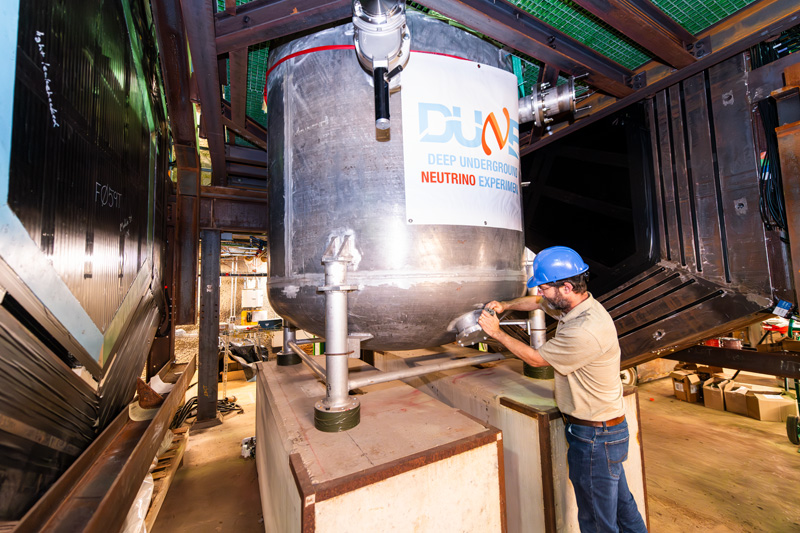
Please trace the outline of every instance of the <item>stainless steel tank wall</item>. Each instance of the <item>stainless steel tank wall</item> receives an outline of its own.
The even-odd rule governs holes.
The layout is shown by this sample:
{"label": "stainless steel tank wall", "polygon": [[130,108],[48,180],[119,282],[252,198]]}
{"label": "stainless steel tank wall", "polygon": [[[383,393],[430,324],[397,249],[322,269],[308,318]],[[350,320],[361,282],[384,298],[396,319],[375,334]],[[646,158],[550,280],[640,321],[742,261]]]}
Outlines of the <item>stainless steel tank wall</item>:
{"label": "stainless steel tank wall", "polygon": [[[348,295],[350,332],[371,333],[375,337],[362,346],[374,349],[410,349],[453,342],[456,332],[447,329],[455,318],[489,300],[520,296],[524,290],[522,266],[523,240],[522,231],[472,226],[409,224],[406,219],[401,96],[397,90],[390,97],[392,127],[389,139],[376,140],[371,76],[362,69],[353,50],[331,49],[302,55],[283,62],[270,73],[268,83],[270,206],[269,238],[270,260],[269,297],[273,309],[300,327],[317,334],[324,334],[324,295],[316,289],[325,283],[321,259],[331,236],[353,235],[358,255],[348,274],[348,283],[361,287]],[[412,36],[412,50],[438,52],[506,69],[498,48],[448,24],[411,12],[408,21]],[[351,23],[295,40],[271,52],[271,66],[290,54],[318,47],[353,44]]]}

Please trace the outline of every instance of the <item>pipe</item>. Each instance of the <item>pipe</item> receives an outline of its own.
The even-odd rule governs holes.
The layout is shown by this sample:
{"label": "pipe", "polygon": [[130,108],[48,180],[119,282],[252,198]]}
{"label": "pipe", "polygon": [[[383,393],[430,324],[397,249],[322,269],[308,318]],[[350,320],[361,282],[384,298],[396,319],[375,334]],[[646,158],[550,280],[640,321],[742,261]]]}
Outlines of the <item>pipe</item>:
{"label": "pipe", "polygon": [[375,67],[373,74],[375,109],[375,125],[378,130],[386,130],[390,128],[389,93],[389,84],[387,78],[387,67]]}
{"label": "pipe", "polygon": [[[326,356],[327,394],[325,405],[330,408],[346,407],[350,405],[348,382],[348,356],[347,291],[333,289],[326,292],[326,319],[325,323],[326,335]],[[346,281],[347,262],[339,260],[334,260],[325,263],[325,286],[330,287],[341,287]]]}
{"label": "pipe", "polygon": [[302,339],[298,339],[294,342],[298,345],[302,345],[320,343],[325,342],[325,340],[326,339],[317,337],[318,338]]}
{"label": "pipe", "polygon": [[326,373],[324,368],[316,361],[298,346],[298,344],[294,342],[289,342],[288,347],[305,362],[316,376],[326,383]]}
{"label": "pipe", "polygon": [[439,371],[485,363],[505,359],[505,356],[501,353],[495,353],[486,355],[463,358],[436,363],[427,364],[390,372],[372,372],[367,375],[357,377],[349,380],[349,389],[351,390],[365,386],[423,375]]}
{"label": "pipe", "polygon": [[527,328],[528,324],[529,324],[528,320],[501,320],[499,325],[512,326],[523,326]]}
{"label": "pipe", "polygon": [[287,322],[286,322],[283,329],[283,347],[282,352],[287,353],[291,351],[289,345],[297,340],[295,338],[295,333],[296,329]]}

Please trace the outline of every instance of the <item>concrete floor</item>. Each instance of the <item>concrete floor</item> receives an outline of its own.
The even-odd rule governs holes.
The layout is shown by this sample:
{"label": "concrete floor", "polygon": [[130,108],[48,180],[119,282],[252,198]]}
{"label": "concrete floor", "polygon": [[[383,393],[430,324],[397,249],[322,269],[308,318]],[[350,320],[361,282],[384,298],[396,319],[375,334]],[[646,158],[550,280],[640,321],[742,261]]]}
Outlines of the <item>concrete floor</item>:
{"label": "concrete floor", "polygon": [[[670,380],[662,379],[639,386],[639,393],[651,531],[658,533],[697,531],[718,533],[737,532],[781,532],[800,531],[800,452],[786,439],[784,423],[760,421],[675,400]],[[192,431],[183,464],[177,473],[154,527],[154,533],[254,532],[263,530],[255,461],[240,457],[242,439],[255,435],[255,384],[233,379],[228,384],[228,396],[234,395],[246,413],[228,416],[223,424],[203,431]],[[741,373],[739,381],[776,385],[775,378]],[[187,399],[197,392],[188,391]]]}

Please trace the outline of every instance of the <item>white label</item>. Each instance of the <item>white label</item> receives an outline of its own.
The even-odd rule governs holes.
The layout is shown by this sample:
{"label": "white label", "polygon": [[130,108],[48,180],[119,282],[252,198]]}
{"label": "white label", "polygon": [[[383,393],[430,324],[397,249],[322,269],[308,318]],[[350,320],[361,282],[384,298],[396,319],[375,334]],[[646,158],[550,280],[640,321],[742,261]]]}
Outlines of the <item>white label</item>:
{"label": "white label", "polygon": [[691,393],[693,394],[698,392],[698,385],[694,385],[693,383],[690,388]]}
{"label": "white label", "polygon": [[764,398],[772,400],[781,400],[782,398],[782,396],[781,395],[773,394],[764,394],[763,397]]}
{"label": "white label", "polygon": [[675,390],[683,392],[684,390],[683,383],[681,382],[674,382]]}
{"label": "white label", "polygon": [[402,74],[402,88],[403,138],[407,224],[464,225],[522,230],[517,82],[515,75],[490,66],[451,57],[414,52]]}

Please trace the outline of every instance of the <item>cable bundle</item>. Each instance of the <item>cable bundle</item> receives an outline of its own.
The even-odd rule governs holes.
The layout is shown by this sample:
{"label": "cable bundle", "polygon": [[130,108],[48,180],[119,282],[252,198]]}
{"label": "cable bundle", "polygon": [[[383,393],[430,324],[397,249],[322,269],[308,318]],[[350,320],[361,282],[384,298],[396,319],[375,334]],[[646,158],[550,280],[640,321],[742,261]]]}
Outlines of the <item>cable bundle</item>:
{"label": "cable bundle", "polygon": [[[189,419],[197,416],[197,396],[191,398],[182,406],[177,410],[169,429],[175,429],[183,425]],[[235,412],[241,414],[244,412],[243,408],[237,404],[225,398],[217,401],[217,410],[224,415],[228,413]]]}
{"label": "cable bundle", "polygon": [[784,231],[788,229],[779,161],[777,138],[775,131],[779,124],[777,113],[774,103],[767,98],[758,102],[758,110],[761,117],[765,133],[766,149],[762,155],[759,184],[760,196],[760,211],[763,223],[768,230],[779,229]]}

